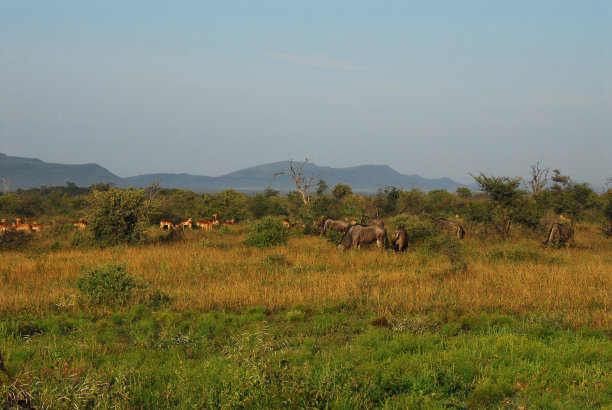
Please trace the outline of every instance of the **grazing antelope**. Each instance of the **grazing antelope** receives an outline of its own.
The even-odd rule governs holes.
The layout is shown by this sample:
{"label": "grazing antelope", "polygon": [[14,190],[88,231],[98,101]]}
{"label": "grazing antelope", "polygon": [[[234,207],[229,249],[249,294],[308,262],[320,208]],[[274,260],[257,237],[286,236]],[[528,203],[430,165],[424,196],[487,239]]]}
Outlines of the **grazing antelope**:
{"label": "grazing antelope", "polygon": [[180,226],[184,230],[186,225],[189,229],[192,229],[192,218],[189,218],[178,223],[176,226],[177,230]]}
{"label": "grazing antelope", "polygon": [[29,223],[22,223],[20,218],[16,218],[15,226],[15,230],[17,231],[21,231],[30,233],[32,231]]}
{"label": "grazing antelope", "polygon": [[283,225],[283,227],[290,228],[292,227],[292,223],[287,219],[283,219],[282,223]]}
{"label": "grazing antelope", "polygon": [[82,231],[86,229],[88,225],[88,223],[82,219],[74,222],[73,221],[73,226],[77,227],[80,231]]}
{"label": "grazing antelope", "polygon": [[213,225],[215,225],[214,221],[213,221],[209,219],[206,219],[202,220],[196,221],[196,226],[200,227],[202,230],[207,229],[212,229]]}
{"label": "grazing antelope", "polygon": [[40,233],[42,230],[42,226],[44,225],[35,222],[31,222],[33,223],[30,223],[30,227],[32,231]]}
{"label": "grazing antelope", "polygon": [[225,226],[233,225],[235,223],[235,219],[231,218],[233,219],[226,220],[223,224]]}
{"label": "grazing antelope", "polygon": [[0,233],[4,234],[4,233],[10,229],[10,225],[8,224],[7,223],[6,218],[3,218],[0,223]]}
{"label": "grazing antelope", "polygon": [[160,222],[160,229],[162,229],[166,228],[169,230],[171,230],[175,228],[174,224],[171,221],[162,219]]}

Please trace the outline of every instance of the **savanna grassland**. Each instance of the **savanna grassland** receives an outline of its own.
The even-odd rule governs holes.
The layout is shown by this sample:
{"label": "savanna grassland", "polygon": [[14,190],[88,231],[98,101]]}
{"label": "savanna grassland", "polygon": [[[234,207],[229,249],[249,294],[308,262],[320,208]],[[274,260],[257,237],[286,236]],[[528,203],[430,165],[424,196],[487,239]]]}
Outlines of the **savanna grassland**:
{"label": "savanna grassland", "polygon": [[[244,224],[214,230],[173,233],[171,240],[137,246],[91,247],[67,247],[45,237],[27,249],[0,253],[0,351],[14,383],[2,375],[5,406],[19,398],[40,408],[233,408],[238,407],[357,408],[581,408],[612,406],[612,242],[597,233],[594,225],[578,225],[575,249],[543,249],[537,239],[482,240],[468,234],[461,246],[461,264],[452,263],[446,255],[413,244],[405,254],[382,251],[373,246],[341,253],[327,238],[293,232],[287,244],[263,249],[245,245]],[[82,278],[113,270],[120,279],[108,294],[88,294]]]}

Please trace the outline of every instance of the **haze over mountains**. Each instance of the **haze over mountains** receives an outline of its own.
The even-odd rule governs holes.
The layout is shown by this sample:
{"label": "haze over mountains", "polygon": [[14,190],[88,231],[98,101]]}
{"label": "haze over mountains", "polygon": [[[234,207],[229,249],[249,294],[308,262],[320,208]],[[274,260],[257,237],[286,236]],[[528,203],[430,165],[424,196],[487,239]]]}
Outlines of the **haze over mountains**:
{"label": "haze over mountains", "polygon": [[[228,188],[249,193],[262,191],[268,187],[283,191],[294,191],[296,185],[285,175],[273,176],[278,172],[289,171],[290,161],[275,162],[238,170],[225,175],[215,177],[176,173],[157,173],[121,178],[98,164],[81,164],[77,165],[48,163],[38,159],[14,157],[0,153],[0,178],[8,182],[9,191],[45,186],[63,186],[69,181],[83,187],[99,183],[113,183],[119,187],[132,186],[136,188],[147,187],[152,181],[161,180],[161,187],[187,189],[199,192],[217,192]],[[394,186],[404,189],[419,188],[424,190],[445,189],[451,192],[464,185],[449,178],[425,178],[415,174],[407,175],[399,173],[387,165],[364,165],[346,168],[323,167],[309,162],[303,168],[303,176],[319,176],[332,187],[339,183],[349,184],[356,192],[376,191],[379,187]],[[302,162],[293,162],[293,166],[300,166]]]}

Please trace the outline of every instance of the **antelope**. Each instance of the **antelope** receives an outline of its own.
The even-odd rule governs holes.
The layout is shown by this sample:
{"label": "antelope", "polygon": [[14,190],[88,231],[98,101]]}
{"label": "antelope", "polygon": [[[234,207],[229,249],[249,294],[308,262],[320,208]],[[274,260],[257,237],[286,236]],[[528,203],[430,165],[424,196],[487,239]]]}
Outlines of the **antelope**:
{"label": "antelope", "polygon": [[73,224],[73,226],[77,227],[80,231],[82,231],[86,229],[88,225],[88,223],[82,219],[81,220],[75,221]]}
{"label": "antelope", "polygon": [[571,226],[572,222],[572,219],[569,217],[567,217],[562,214],[560,214],[559,217],[562,220],[568,222]]}
{"label": "antelope", "polygon": [[290,228],[292,227],[292,223],[287,219],[283,219],[282,223],[283,225],[283,227]]}
{"label": "antelope", "polygon": [[172,230],[175,226],[174,225],[171,221],[162,219],[160,222],[160,229],[164,230],[165,226],[168,230]]}
{"label": "antelope", "polygon": [[0,227],[0,233],[4,233],[10,229],[10,225],[8,224],[7,223],[6,218],[4,218],[1,220]]}
{"label": "antelope", "polygon": [[347,222],[351,225],[355,225],[357,223],[356,219],[352,218],[351,218],[346,217],[344,218],[346,222]]}
{"label": "antelope", "polygon": [[35,222],[31,222],[33,223],[30,223],[30,227],[32,231],[40,233],[42,230],[42,226],[44,225]]}
{"label": "antelope", "polygon": [[220,223],[219,219],[218,218],[218,214],[214,213],[216,214],[213,214],[214,219],[213,224],[218,226]]}
{"label": "antelope", "polygon": [[212,229],[213,225],[215,225],[214,221],[213,221],[209,219],[206,219],[202,220],[196,221],[196,226],[200,227],[202,230],[207,229]]}
{"label": "antelope", "polygon": [[177,230],[179,228],[177,227],[182,227],[183,231],[185,228],[186,225],[189,229],[192,229],[192,218],[190,218],[179,222],[176,226]]}
{"label": "antelope", "polygon": [[223,224],[224,226],[233,225],[235,223],[235,219],[233,217],[232,219],[226,220]]}
{"label": "antelope", "polygon": [[18,231],[31,232],[31,228],[29,223],[22,223],[20,218],[16,218],[15,228],[17,232]]}

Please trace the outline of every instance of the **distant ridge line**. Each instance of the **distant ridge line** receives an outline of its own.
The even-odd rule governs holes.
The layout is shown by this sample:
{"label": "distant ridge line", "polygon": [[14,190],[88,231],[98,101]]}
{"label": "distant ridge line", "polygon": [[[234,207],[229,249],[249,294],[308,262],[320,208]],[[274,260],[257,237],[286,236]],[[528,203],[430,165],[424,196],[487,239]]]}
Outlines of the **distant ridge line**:
{"label": "distant ridge line", "polygon": [[[295,190],[295,186],[286,175],[278,175],[270,186],[270,182],[274,173],[289,170],[290,161],[281,161],[263,164],[234,171],[221,176],[214,177],[180,173],[153,173],[121,178],[98,164],[80,164],[76,165],[66,164],[48,163],[39,159],[15,157],[0,153],[0,177],[9,181],[10,190],[57,186],[62,186],[69,182],[73,182],[78,186],[85,187],[101,183],[112,183],[119,187],[146,188],[152,181],[160,180],[163,188],[189,189],[198,192],[217,192],[228,188],[249,193],[261,192],[268,188],[285,192]],[[416,174],[404,175],[387,165],[360,165],[342,168],[322,167],[308,161],[304,166],[304,171],[307,175],[325,173],[325,180],[332,187],[339,183],[350,185],[354,191],[361,192],[376,191],[379,187],[394,186],[403,189],[419,188],[427,191],[437,189],[453,191],[462,186],[475,187],[457,182],[449,178],[425,178]],[[294,161],[294,165],[300,165],[304,163]]]}

